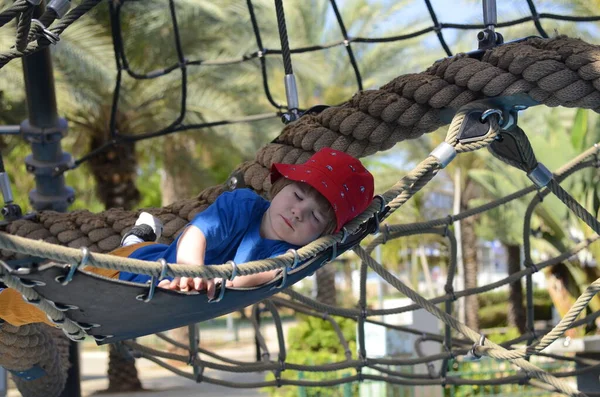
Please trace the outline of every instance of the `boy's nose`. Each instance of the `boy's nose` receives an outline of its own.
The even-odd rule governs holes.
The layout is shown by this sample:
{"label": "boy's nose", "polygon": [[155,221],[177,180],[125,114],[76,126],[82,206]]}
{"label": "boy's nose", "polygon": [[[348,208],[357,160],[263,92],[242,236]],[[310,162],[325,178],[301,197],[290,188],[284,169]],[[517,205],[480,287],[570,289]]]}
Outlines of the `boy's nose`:
{"label": "boy's nose", "polygon": [[301,221],[303,218],[304,214],[304,210],[300,206],[296,206],[292,208],[292,214],[296,219]]}

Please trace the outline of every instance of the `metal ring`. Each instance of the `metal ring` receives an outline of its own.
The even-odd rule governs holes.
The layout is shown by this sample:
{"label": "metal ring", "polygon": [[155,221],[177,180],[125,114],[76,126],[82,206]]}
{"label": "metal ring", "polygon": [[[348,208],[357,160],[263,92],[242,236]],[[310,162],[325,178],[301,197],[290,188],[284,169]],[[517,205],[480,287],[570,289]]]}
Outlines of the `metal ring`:
{"label": "metal ring", "polygon": [[337,242],[333,242],[335,243],[332,246],[332,252],[330,258],[328,262],[330,262],[334,260],[337,256],[337,247],[338,243]]}
{"label": "metal ring", "polygon": [[494,114],[498,115],[498,122],[499,126],[504,124],[504,119],[502,111],[498,109],[486,109],[482,114],[480,118],[480,121],[484,124],[486,120],[490,115]]}
{"label": "metal ring", "polygon": [[80,266],[84,266],[88,263],[89,259],[90,252],[87,247],[81,247],[82,254],[82,258],[80,262],[74,265],[72,264],[69,265],[70,267],[69,271],[66,277],[61,282],[61,276],[55,277],[55,281],[59,282],[61,285],[65,286],[71,282],[76,270]]}
{"label": "metal ring", "polygon": [[294,255],[294,261],[290,269],[292,270],[298,265],[299,261],[299,256],[296,249],[289,249],[285,252],[288,253],[293,253]]}
{"label": "metal ring", "polygon": [[79,327],[85,331],[87,331],[93,328],[98,328],[102,326],[99,324],[92,323],[76,322],[75,320],[75,322]]}
{"label": "metal ring", "polygon": [[112,335],[91,335],[97,342],[101,342],[108,338],[112,338],[114,336]]}
{"label": "metal ring", "polygon": [[230,264],[233,268],[232,273],[230,276],[229,280],[232,281],[237,275],[238,270],[237,265],[233,260],[229,260],[231,261],[227,261],[226,264]]}
{"label": "metal ring", "polygon": [[381,203],[379,212],[374,213],[375,222],[376,222],[374,234],[376,234],[380,232],[380,221],[379,217],[383,212],[387,204],[385,200],[382,195],[376,195],[375,198],[379,198]]}
{"label": "metal ring", "polygon": [[151,280],[147,281],[150,283],[149,288],[149,290],[147,294],[143,294],[139,295],[136,296],[136,300],[144,302],[144,303],[148,303],[153,297],[156,287],[156,280],[155,276],[152,276]]}
{"label": "metal ring", "polygon": [[[207,302],[212,303],[216,303],[220,302],[223,298],[225,293],[226,287],[226,282],[224,278],[223,278],[221,283],[221,287],[220,292],[218,297],[210,300]],[[229,279],[231,282],[237,275],[237,264],[232,260],[226,262],[226,264],[231,264],[233,268],[232,273]]]}
{"label": "metal ring", "polygon": [[33,280],[21,279],[19,278],[18,280],[21,285],[27,288],[33,288],[39,286],[45,286],[46,284],[45,282],[37,280]]}
{"label": "metal ring", "polygon": [[474,343],[470,351],[470,352],[475,358],[480,359],[482,356],[479,354],[477,354],[476,349],[479,346],[484,346],[485,339],[485,335],[483,334],[481,334],[478,342]]}
{"label": "metal ring", "polygon": [[158,280],[159,282],[164,279],[167,275],[168,271],[168,265],[167,261],[163,258],[161,258],[157,261],[161,264],[161,271],[159,275]]}
{"label": "metal ring", "polygon": [[282,269],[282,279],[279,285],[276,286],[275,289],[283,289],[286,283],[287,279],[288,268],[287,266]]}
{"label": "metal ring", "polygon": [[342,228],[343,234],[342,238],[340,242],[342,244],[344,244],[347,239],[349,235],[348,231],[346,227],[344,227]]}
{"label": "metal ring", "polygon": [[63,304],[52,301],[49,301],[52,306],[59,311],[64,312],[68,311],[69,310],[75,310],[79,309],[79,307],[74,305],[67,304]]}
{"label": "metal ring", "polygon": [[60,41],[60,37],[56,34],[46,28],[46,26],[37,19],[32,18],[31,23],[38,26],[42,30],[42,34],[50,43],[54,45],[58,43]]}

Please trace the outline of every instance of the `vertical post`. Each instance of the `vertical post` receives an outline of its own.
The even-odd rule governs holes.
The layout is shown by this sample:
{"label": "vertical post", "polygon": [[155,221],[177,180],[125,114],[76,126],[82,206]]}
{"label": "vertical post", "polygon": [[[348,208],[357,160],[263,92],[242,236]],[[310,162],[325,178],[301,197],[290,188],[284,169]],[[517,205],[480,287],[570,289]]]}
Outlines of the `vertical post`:
{"label": "vertical post", "polygon": [[[456,289],[460,291],[464,290],[464,267],[462,249],[462,238],[460,221],[454,221],[454,229],[456,241],[457,261],[457,274],[455,279],[456,285]],[[461,189],[461,172],[458,166],[455,171],[454,180],[454,192],[453,215],[460,213]],[[465,300],[461,298],[458,302],[458,320],[465,323]]]}
{"label": "vertical post", "polygon": [[[67,131],[67,123],[65,119],[58,118],[51,56],[49,48],[45,48],[22,59],[29,118],[21,124],[21,131],[24,137],[31,145],[32,153],[25,159],[27,171],[34,175],[36,186],[29,194],[30,202],[35,210],[52,210],[64,213],[74,200],[74,190],[65,186],[64,176],[56,172],[69,166],[73,161],[71,155],[63,152],[60,141]],[[45,6],[43,1],[34,11],[34,18],[40,18]]]}
{"label": "vertical post", "polygon": [[492,31],[497,23],[497,17],[496,0],[483,0],[483,14],[484,24],[486,28]]}
{"label": "vertical post", "polygon": [[[65,186],[64,176],[56,172],[69,166],[72,162],[72,158],[69,154],[62,151],[61,140],[67,131],[66,119],[58,118],[51,56],[49,48],[45,48],[22,59],[23,68],[29,118],[21,124],[21,131],[24,137],[31,145],[32,153],[25,160],[27,171],[33,174],[36,182],[36,188],[30,192],[29,197],[31,203],[35,210],[51,210],[64,212],[74,200],[74,192],[72,188]],[[81,397],[80,382],[79,352],[77,343],[71,342],[69,349],[69,358],[71,366],[68,372],[68,377],[61,397]],[[45,7],[45,0],[35,9],[33,17],[38,18],[43,14]]]}

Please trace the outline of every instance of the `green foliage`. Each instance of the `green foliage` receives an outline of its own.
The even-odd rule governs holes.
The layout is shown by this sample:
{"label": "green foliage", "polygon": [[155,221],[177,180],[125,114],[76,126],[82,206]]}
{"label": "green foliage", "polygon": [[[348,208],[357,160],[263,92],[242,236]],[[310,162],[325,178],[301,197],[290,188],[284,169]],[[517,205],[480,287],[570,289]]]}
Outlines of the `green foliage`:
{"label": "green foliage", "polygon": [[[332,324],[328,321],[310,316],[301,316],[297,325],[289,329],[287,340],[288,344],[287,357],[287,362],[303,365],[319,365],[347,360],[345,353]],[[288,369],[281,374],[282,379],[300,379],[314,381],[322,381],[340,378],[353,375],[350,370],[309,372],[293,371]],[[344,338],[348,341],[350,351],[354,356],[356,349],[356,323],[350,319],[334,317],[334,319],[339,325]],[[303,388],[304,395],[308,397],[344,396],[344,385],[329,387],[309,387]],[[298,395],[298,388],[293,386],[280,388],[272,387],[264,388],[271,396],[294,397]],[[352,384],[352,395],[356,395],[359,386]],[[273,374],[269,374],[265,377],[267,381],[275,379]]]}
{"label": "green foliage", "polygon": [[[482,380],[497,379],[503,377],[514,376],[518,374],[516,367],[508,361],[504,360],[497,360],[485,357],[479,361],[473,362],[466,362],[452,361],[450,365],[449,376],[472,380]],[[486,385],[479,385],[452,386],[445,389],[445,397],[500,396],[513,396],[524,395],[553,396],[554,394],[540,390],[534,386],[513,384],[501,385],[484,384]],[[531,360],[537,366],[547,371],[556,372],[573,370],[573,364],[568,362],[555,362],[537,360],[534,356]]]}
{"label": "green foliage", "polygon": [[[478,299],[480,304],[479,316],[481,328],[489,328],[504,327],[508,325],[507,314],[508,291],[493,291],[478,295]],[[552,309],[553,305],[547,290],[534,290],[533,294],[534,298],[534,318],[538,320],[552,320]]]}

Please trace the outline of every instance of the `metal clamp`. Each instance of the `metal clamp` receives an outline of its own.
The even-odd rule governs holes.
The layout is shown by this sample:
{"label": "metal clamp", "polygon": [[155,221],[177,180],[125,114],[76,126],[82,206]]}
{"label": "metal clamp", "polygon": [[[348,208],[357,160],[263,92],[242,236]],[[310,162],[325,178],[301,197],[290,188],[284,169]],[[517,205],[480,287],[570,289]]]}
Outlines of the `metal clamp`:
{"label": "metal clamp", "polygon": [[71,1],[69,0],[51,0],[47,7],[48,8],[53,10],[56,14],[58,19],[60,19],[66,15],[71,6]]}
{"label": "metal clamp", "polygon": [[435,157],[439,162],[442,168],[444,168],[456,157],[457,153],[453,146],[446,142],[442,142],[428,155]]}
{"label": "metal clamp", "polygon": [[542,163],[538,163],[536,167],[532,171],[527,174],[528,178],[539,188],[542,188],[548,185],[548,184],[553,178],[552,172],[547,169]]}
{"label": "metal clamp", "polygon": [[68,273],[66,277],[62,276],[55,277],[55,281],[59,283],[64,286],[65,286],[71,282],[75,272],[79,266],[85,266],[89,260],[90,250],[86,247],[81,247],[82,254],[82,258],[80,262],[76,264],[69,264],[70,268]]}
{"label": "metal clamp", "polygon": [[38,20],[36,19],[31,19],[32,25],[35,25],[41,29],[41,33],[43,37],[47,39],[50,43],[51,44],[55,45],[56,44],[60,41],[60,37],[59,36],[48,29],[47,29],[45,25]]}

